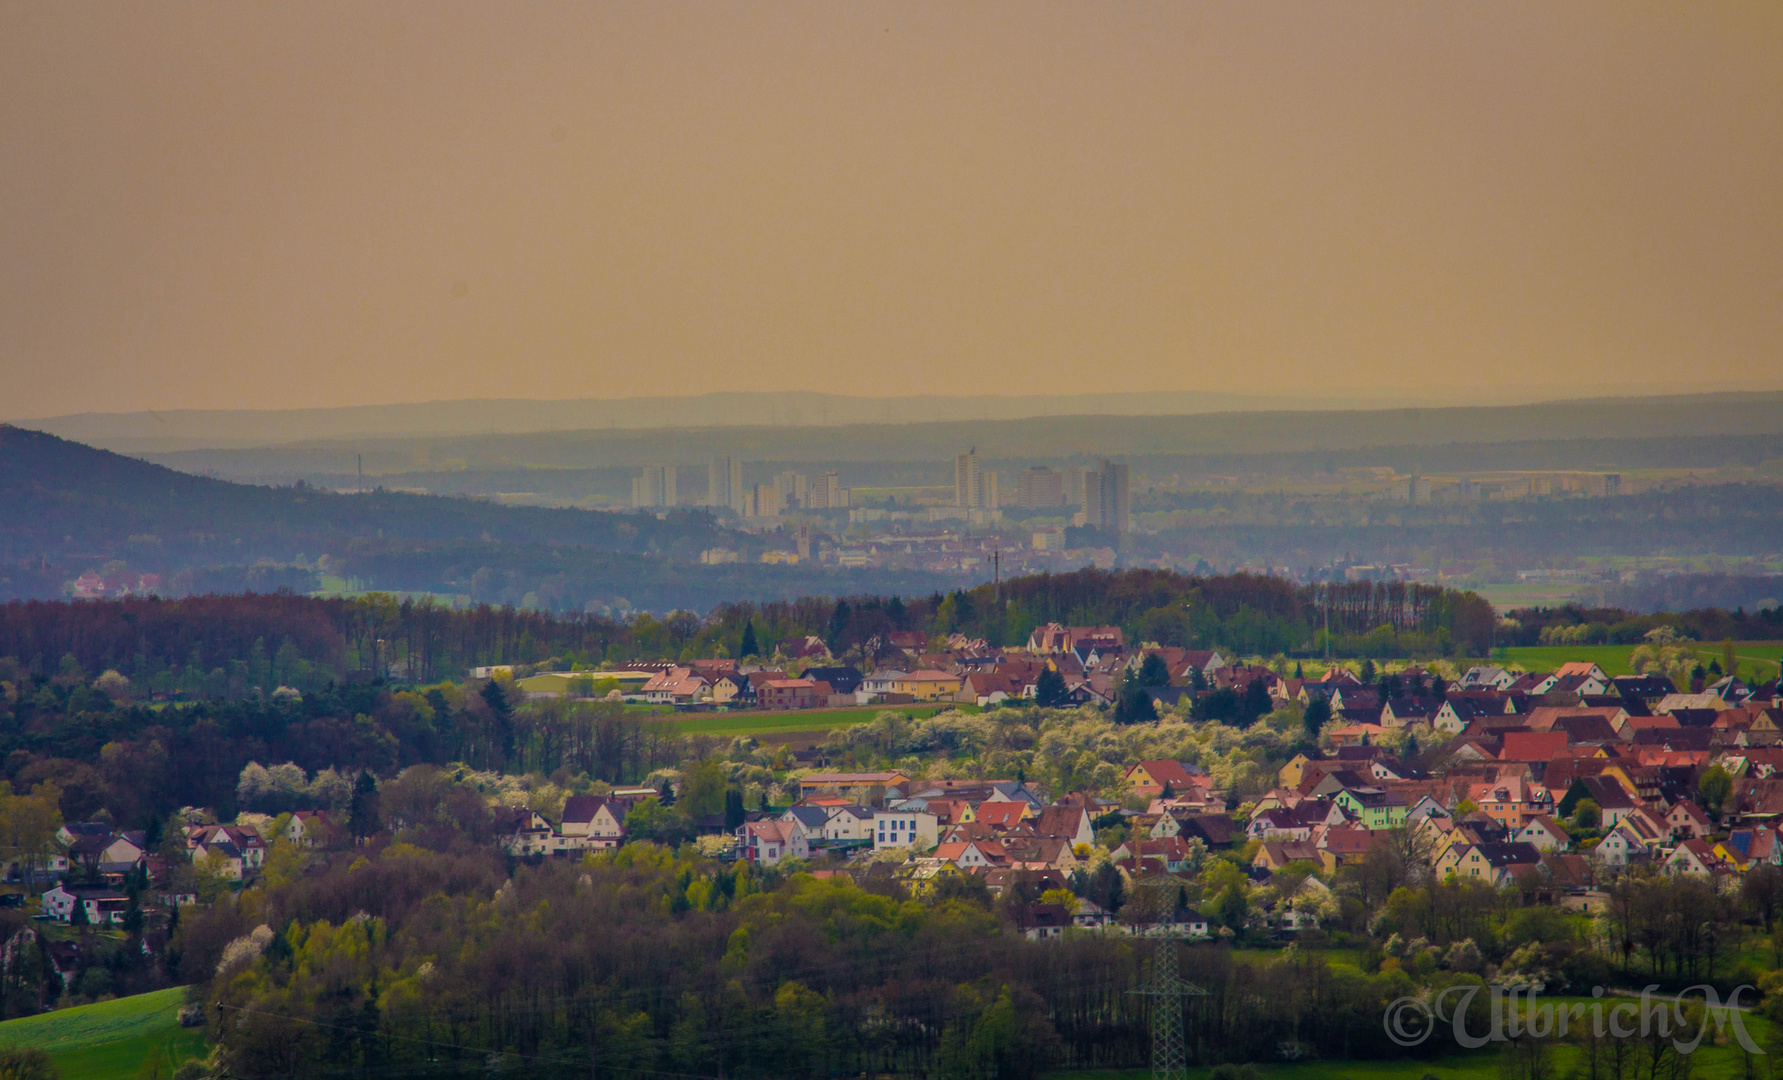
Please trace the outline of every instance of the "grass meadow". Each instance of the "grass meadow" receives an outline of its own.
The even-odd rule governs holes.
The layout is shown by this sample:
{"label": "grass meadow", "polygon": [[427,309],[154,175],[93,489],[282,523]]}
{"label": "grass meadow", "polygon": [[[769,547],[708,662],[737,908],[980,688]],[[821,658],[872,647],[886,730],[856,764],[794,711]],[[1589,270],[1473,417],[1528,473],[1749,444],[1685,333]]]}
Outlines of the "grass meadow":
{"label": "grass meadow", "polygon": [[148,1074],[151,1061],[160,1060],[159,1077],[169,1077],[177,1066],[188,1059],[204,1057],[209,1051],[201,1029],[181,1028],[176,1017],[185,997],[183,988],[172,988],[0,1023],[0,1045],[16,1045],[46,1050],[64,1080],[130,1080]]}

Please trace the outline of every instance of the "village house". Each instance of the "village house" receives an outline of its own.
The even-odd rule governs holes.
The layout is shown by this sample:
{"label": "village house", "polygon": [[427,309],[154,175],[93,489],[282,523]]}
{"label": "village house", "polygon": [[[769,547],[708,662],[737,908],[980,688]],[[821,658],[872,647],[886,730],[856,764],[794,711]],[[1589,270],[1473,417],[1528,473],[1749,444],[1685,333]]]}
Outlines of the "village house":
{"label": "village house", "polygon": [[787,858],[805,858],[809,856],[809,849],[803,832],[792,823],[776,820],[765,820],[743,824],[735,831],[739,841],[740,854],[746,861],[772,867]]}
{"label": "village house", "polygon": [[300,810],[293,813],[286,830],[286,836],[294,844],[306,848],[326,847],[343,835],[345,830],[335,824],[326,811],[316,810]]}
{"label": "village house", "polygon": [[597,796],[572,796],[565,801],[560,831],[572,844],[591,850],[605,850],[615,848],[624,843],[625,834],[623,822],[630,806],[609,797]]}
{"label": "village house", "polygon": [[898,771],[858,773],[815,772],[799,778],[800,794],[806,797],[825,793],[840,795],[859,805],[872,805],[881,801],[894,791],[900,794],[910,783],[910,778]]}
{"label": "village house", "polygon": [[939,823],[934,815],[925,811],[889,809],[876,812],[873,816],[873,837],[875,850],[890,848],[911,848],[917,850],[929,850],[939,843]]}
{"label": "village house", "polygon": [[71,922],[77,905],[83,908],[87,923],[96,927],[122,922],[131,902],[128,894],[108,885],[80,884],[61,884],[47,891],[40,898],[45,913],[64,923]]}

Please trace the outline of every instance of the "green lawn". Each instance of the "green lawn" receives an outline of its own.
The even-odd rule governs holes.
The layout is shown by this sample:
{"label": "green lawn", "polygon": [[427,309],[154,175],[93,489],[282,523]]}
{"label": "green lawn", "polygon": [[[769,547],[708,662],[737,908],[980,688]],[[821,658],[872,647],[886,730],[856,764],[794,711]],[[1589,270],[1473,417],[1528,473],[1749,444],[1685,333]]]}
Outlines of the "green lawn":
{"label": "green lawn", "polygon": [[781,713],[699,714],[672,722],[677,734],[712,734],[736,736],[773,733],[826,731],[872,721],[882,712],[891,711],[924,719],[950,708],[971,712],[979,711],[975,705],[938,705],[906,706],[876,706],[847,710],[795,711]]}
{"label": "green lawn", "polygon": [[[1628,659],[1635,646],[1627,645],[1560,645],[1556,646],[1513,647],[1494,652],[1494,661],[1508,660],[1532,671],[1551,671],[1570,659],[1597,663],[1610,676],[1632,674]],[[1771,641],[1755,642],[1735,642],[1735,654],[1748,675],[1761,666],[1764,678],[1774,677],[1783,653],[1783,643]],[[1695,648],[1704,664],[1721,657],[1720,642],[1696,643]]]}
{"label": "green lawn", "polygon": [[17,1045],[47,1050],[64,1080],[133,1080],[158,1048],[165,1063],[161,1076],[170,1075],[177,1063],[209,1053],[202,1029],[180,1028],[176,1015],[184,1000],[184,989],[173,988],[0,1023],[0,1045]]}

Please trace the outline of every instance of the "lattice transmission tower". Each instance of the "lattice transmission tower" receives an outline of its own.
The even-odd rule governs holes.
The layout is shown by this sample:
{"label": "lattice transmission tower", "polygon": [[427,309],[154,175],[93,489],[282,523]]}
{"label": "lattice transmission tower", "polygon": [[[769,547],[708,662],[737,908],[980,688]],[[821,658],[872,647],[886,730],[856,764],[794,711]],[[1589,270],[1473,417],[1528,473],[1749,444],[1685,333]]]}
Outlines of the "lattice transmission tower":
{"label": "lattice transmission tower", "polygon": [[1153,954],[1151,978],[1149,986],[1130,992],[1148,999],[1150,1007],[1153,1080],[1187,1080],[1187,1058],[1183,1022],[1183,998],[1207,995],[1205,990],[1181,979],[1179,975],[1179,935],[1167,932],[1159,937]]}

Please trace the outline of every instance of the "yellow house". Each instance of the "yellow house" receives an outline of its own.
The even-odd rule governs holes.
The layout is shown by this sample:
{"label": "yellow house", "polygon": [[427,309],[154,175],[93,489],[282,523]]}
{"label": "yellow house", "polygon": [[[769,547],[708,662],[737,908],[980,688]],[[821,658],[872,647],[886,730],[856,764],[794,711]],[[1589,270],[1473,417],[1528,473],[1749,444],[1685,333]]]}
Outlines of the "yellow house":
{"label": "yellow house", "polygon": [[1312,762],[1304,753],[1296,755],[1279,770],[1278,778],[1284,787],[1297,789],[1303,780],[1306,767]]}
{"label": "yellow house", "polygon": [[938,881],[944,878],[963,876],[963,872],[952,862],[932,857],[923,857],[904,864],[894,871],[894,876],[902,880],[908,890],[917,897],[925,896],[933,891]]}
{"label": "yellow house", "polygon": [[961,681],[959,676],[936,670],[918,670],[893,681],[893,692],[908,695],[920,701],[935,701],[952,698],[960,689]]}

